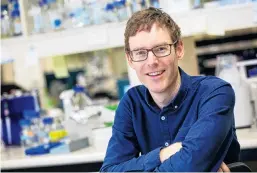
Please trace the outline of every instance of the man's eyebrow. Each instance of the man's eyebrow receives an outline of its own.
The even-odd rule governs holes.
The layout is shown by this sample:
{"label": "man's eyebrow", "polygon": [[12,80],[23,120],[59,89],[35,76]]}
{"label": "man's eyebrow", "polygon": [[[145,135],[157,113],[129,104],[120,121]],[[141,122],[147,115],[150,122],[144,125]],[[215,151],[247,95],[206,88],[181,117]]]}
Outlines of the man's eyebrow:
{"label": "man's eyebrow", "polygon": [[155,47],[160,46],[167,44],[171,44],[168,42],[162,42],[157,44],[156,44],[150,48],[144,47],[140,47],[132,49],[131,51],[143,50],[147,49],[151,49]]}

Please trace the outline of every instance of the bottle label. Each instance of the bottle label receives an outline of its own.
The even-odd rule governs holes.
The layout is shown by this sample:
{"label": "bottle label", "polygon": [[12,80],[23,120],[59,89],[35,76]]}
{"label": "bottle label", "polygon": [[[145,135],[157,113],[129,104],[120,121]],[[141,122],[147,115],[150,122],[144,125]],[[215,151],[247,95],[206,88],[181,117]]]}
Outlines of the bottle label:
{"label": "bottle label", "polygon": [[53,141],[57,141],[67,136],[67,131],[65,130],[54,130],[56,131],[51,131],[49,134],[50,140]]}

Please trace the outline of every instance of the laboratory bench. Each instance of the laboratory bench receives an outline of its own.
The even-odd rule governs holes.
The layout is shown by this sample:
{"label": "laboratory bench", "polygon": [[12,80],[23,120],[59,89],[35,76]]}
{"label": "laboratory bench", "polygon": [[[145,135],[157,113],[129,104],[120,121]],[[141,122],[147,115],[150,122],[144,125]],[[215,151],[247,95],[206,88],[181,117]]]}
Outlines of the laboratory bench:
{"label": "laboratory bench", "polygon": [[[85,171],[90,172],[94,172],[99,171],[103,161],[105,154],[106,147],[108,142],[108,138],[106,138],[105,142],[102,140],[97,141],[102,145],[94,145],[87,148],[75,151],[75,152],[63,154],[49,154],[37,156],[25,156],[23,150],[18,147],[4,148],[1,152],[1,171],[11,171],[20,172],[24,171],[29,172],[29,171],[34,172],[75,172],[73,171],[80,172]],[[257,130],[249,129],[238,129],[237,132],[238,139],[241,146],[241,150],[242,161],[249,165],[254,171],[257,171]],[[107,136],[111,136],[111,128],[107,128],[102,132]]]}

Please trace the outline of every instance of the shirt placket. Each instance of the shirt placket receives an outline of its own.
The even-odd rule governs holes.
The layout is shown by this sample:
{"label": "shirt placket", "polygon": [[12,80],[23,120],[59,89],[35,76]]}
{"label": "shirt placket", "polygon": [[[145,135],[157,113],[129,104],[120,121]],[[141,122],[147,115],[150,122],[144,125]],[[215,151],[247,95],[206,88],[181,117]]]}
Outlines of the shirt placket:
{"label": "shirt placket", "polygon": [[162,128],[162,132],[163,138],[162,146],[166,147],[170,145],[171,140],[170,139],[169,128],[168,123],[168,119],[167,115],[166,115],[162,112],[160,115],[160,123]]}

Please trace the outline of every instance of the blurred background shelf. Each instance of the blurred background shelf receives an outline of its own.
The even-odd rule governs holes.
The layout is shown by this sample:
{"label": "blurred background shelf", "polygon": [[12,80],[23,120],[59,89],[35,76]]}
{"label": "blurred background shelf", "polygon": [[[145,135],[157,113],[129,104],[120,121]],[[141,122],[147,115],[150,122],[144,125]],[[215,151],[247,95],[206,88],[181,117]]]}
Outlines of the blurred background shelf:
{"label": "blurred background shelf", "polygon": [[[72,54],[97,50],[124,46],[124,32],[126,21],[118,23],[105,23],[107,24],[89,26],[82,28],[77,28],[55,32],[32,35],[24,34],[26,35],[15,38],[1,39],[3,48],[11,56],[18,57],[14,55],[24,55],[31,46],[36,49],[39,57],[44,57],[51,56]],[[254,3],[249,3],[247,4],[227,5],[227,6],[204,9],[197,9],[182,13],[172,13],[166,10],[171,15],[181,28],[183,37],[188,37],[193,36],[196,38],[203,38],[210,35],[221,36],[225,35],[229,31],[257,28],[257,24],[254,18],[254,9],[255,11]]]}
{"label": "blurred background shelf", "polygon": [[[124,39],[123,38],[123,34],[125,27],[125,22],[119,23],[109,23],[101,25],[96,25],[90,26],[83,28],[78,28],[67,30],[60,31],[56,32],[46,33],[28,36],[21,36],[17,38],[11,38],[2,40],[2,44],[3,48],[11,54],[25,55],[30,47],[32,47],[36,50],[39,57],[43,57],[61,55],[66,55],[97,50],[110,48],[119,47],[123,46]],[[11,51],[15,49],[15,52]]]}
{"label": "blurred background shelf", "polygon": [[187,12],[175,13],[170,12],[168,6],[164,9],[167,13],[171,15],[181,28],[183,35],[184,36],[207,35],[224,35],[228,31],[245,29],[246,28],[255,28],[257,25],[254,13],[256,9],[255,3],[240,4],[236,4],[216,7],[208,8],[204,8],[193,10]]}

